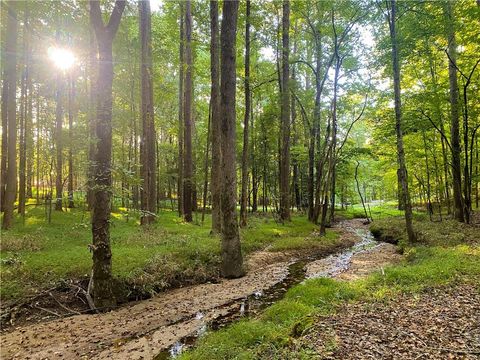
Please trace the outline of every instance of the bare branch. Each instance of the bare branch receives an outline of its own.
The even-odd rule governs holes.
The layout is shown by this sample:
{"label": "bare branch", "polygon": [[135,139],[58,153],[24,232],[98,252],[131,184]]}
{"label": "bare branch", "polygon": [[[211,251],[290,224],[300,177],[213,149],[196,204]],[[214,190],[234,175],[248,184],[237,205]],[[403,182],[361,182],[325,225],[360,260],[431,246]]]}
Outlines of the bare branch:
{"label": "bare branch", "polygon": [[451,151],[453,151],[452,147],[448,139],[442,130],[438,128],[438,127],[433,121],[428,114],[427,114],[422,110],[424,109],[420,109],[421,114],[429,120],[429,121],[440,134],[442,137],[446,142]]}

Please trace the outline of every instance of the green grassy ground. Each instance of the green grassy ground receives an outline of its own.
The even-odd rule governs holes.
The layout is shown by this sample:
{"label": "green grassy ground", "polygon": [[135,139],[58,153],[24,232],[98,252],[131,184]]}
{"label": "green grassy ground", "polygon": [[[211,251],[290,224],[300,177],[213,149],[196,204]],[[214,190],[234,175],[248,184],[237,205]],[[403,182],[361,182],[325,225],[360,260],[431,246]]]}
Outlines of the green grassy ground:
{"label": "green grassy ground", "polygon": [[[353,282],[342,282],[329,279],[314,279],[290,289],[283,300],[270,307],[257,318],[240,321],[220,331],[208,334],[200,340],[197,348],[182,355],[181,359],[310,359],[315,355],[311,350],[295,340],[305,334],[315,321],[315,315],[334,313],[336,305],[342,302],[363,301],[388,301],[401,293],[419,293],[429,288],[452,285],[458,283],[473,283],[480,290],[480,235],[477,229],[463,225],[448,223],[436,224],[424,221],[414,224],[422,243],[411,246],[404,246],[405,259],[401,264],[384,269],[384,273],[375,273],[367,278]],[[377,226],[378,231],[392,231],[400,226],[401,219],[386,219]],[[396,233],[401,243],[404,243],[405,235],[401,231]]]}
{"label": "green grassy ground", "polygon": [[[383,203],[369,204],[367,208],[368,214],[375,220],[399,216],[403,216],[404,212],[400,210],[398,210],[396,202],[385,202]],[[362,205],[360,204],[349,205],[347,209],[336,209],[336,214],[348,219],[359,218],[365,218],[365,213]],[[414,211],[414,215],[416,218],[423,219],[426,217],[426,214],[422,212]]]}
{"label": "green grassy ground", "polygon": [[[119,211],[112,214],[111,236],[113,259],[113,273],[130,294],[134,291],[145,294],[186,283],[207,281],[218,276],[220,257],[219,237],[210,235],[210,215],[203,225],[184,223],[174,212],[164,211],[160,213],[158,223],[147,230],[139,228],[138,218],[131,215],[127,222],[127,213]],[[18,216],[14,229],[2,233],[0,260],[2,280],[1,293],[3,300],[17,299],[42,289],[51,287],[63,280],[88,278],[91,267],[91,255],[88,249],[91,239],[89,213],[78,209],[68,212],[53,212],[50,225],[45,219],[45,208],[29,206],[24,223]],[[242,250],[246,254],[269,245],[269,251],[310,248],[320,245],[335,244],[335,233],[330,232],[326,238],[313,237],[309,236],[316,227],[303,217],[294,215],[291,223],[283,225],[278,223],[270,216],[262,217],[250,217],[248,227],[242,230]]]}

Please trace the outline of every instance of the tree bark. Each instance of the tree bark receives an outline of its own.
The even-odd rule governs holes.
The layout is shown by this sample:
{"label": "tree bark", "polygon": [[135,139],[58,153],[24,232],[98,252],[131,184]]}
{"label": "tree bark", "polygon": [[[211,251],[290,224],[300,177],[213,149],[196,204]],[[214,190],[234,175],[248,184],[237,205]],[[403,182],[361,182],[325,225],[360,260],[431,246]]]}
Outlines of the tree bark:
{"label": "tree bark", "polygon": [[183,212],[184,206],[183,202],[184,198],[184,175],[183,171],[184,155],[184,144],[183,140],[184,134],[184,124],[183,126],[184,118],[184,50],[184,5],[183,1],[180,1],[180,17],[179,21],[180,25],[179,38],[179,83],[178,106],[178,172],[177,191],[178,213],[180,217],[183,216],[184,210]]}
{"label": "tree bark", "polygon": [[152,72],[152,64],[151,25],[151,13],[149,0],[140,0],[138,4],[139,8],[140,22],[139,27],[141,46],[141,99],[142,133],[141,170],[142,185],[141,200],[142,213],[141,220],[141,225],[147,225],[155,221],[156,211],[156,136],[154,120],[153,97]]}
{"label": "tree bark", "polygon": [[462,193],[461,155],[459,109],[458,99],[459,93],[457,78],[456,61],[456,49],[455,30],[452,5],[450,1],[446,1],[444,10],[447,23],[447,36],[448,46],[449,66],[448,70],[449,74],[451,126],[451,140],[450,140],[452,151],[452,178],[453,188],[454,210],[454,215],[455,219],[461,222],[465,221],[464,207]]}
{"label": "tree bark", "polygon": [[192,29],[191,2],[192,1],[188,0],[185,3],[186,7],[185,16],[185,64],[186,70],[185,74],[184,117],[184,200],[184,217],[185,221],[190,222],[194,219],[192,218],[193,202],[193,168],[192,145],[192,60],[192,47],[191,43]]}
{"label": "tree bark", "polygon": [[251,108],[250,79],[250,10],[251,4],[250,0],[246,0],[246,11],[245,44],[245,104],[244,124],[243,135],[242,164],[241,200],[240,219],[240,226],[245,227],[247,224],[247,206],[248,188],[247,190],[248,182],[248,154],[249,132],[249,120]]}
{"label": "tree bark", "polygon": [[[7,40],[6,42],[7,27],[9,15],[9,10],[6,11],[2,11],[2,23],[4,24],[1,28],[2,51],[1,55],[1,59],[3,67],[2,76],[1,110],[2,131],[1,148],[0,193],[0,211],[4,211],[5,192],[7,173],[8,136],[8,78],[7,65],[8,61],[7,52]],[[8,6],[6,2],[4,6]]]}
{"label": "tree bark", "polygon": [[76,93],[74,76],[71,72],[69,75],[69,85],[68,108],[69,137],[68,169],[68,208],[74,208],[74,180],[73,151],[73,125],[75,114],[75,99]]}
{"label": "tree bark", "polygon": [[396,27],[396,0],[390,0],[389,3],[390,7],[389,12],[389,23],[392,53],[392,61],[393,71],[395,106],[396,131],[397,143],[397,152],[400,175],[400,185],[402,189],[403,196],[405,207],[405,216],[408,239],[411,243],[416,241],[416,236],[413,229],[413,218],[411,202],[408,187],[408,182],[403,141],[402,116],[401,107],[400,74],[399,54],[398,49],[398,43]]}
{"label": "tree bark", "polygon": [[279,171],[280,175],[280,217],[282,221],[290,221],[290,193],[289,189],[290,185],[290,106],[289,79],[289,38],[290,16],[290,5],[289,0],[283,0],[283,6],[282,29],[282,78],[281,101],[281,162]]}
{"label": "tree bark", "polygon": [[97,66],[98,66],[97,59],[97,53],[95,35],[92,28],[90,31],[89,56],[89,84],[90,82],[89,91],[89,117],[88,121],[89,137],[87,180],[87,203],[89,210],[93,210],[94,198],[95,200],[94,191],[95,153],[96,143],[97,141],[95,127],[96,129],[95,120],[95,103],[97,98],[96,93],[96,81],[97,83],[96,74],[98,73]]}
{"label": "tree bark", "polygon": [[236,36],[239,1],[223,1],[223,17],[221,29],[221,118],[222,144],[222,169],[223,181],[221,202],[222,210],[222,276],[229,278],[240,277],[244,275],[243,262],[240,240],[239,229],[236,211],[237,197],[236,174],[236,110],[235,106],[236,88]]}
{"label": "tree bark", "polygon": [[98,47],[98,64],[96,118],[96,137],[98,141],[96,145],[95,183],[94,193],[95,197],[92,216],[93,254],[93,289],[95,306],[103,311],[113,308],[117,303],[113,292],[112,268],[110,238],[110,213],[112,184],[111,169],[112,135],[112,99],[113,67],[112,42],[117,31],[126,2],[117,0],[108,24],[104,26],[99,2],[90,0],[90,15],[91,23],[95,31]]}
{"label": "tree bark", "polygon": [[2,229],[10,229],[13,224],[13,218],[14,204],[17,190],[16,157],[16,139],[17,135],[16,118],[16,87],[17,35],[17,22],[16,5],[14,1],[10,1],[6,3],[8,14],[6,37],[5,71],[6,75],[5,79],[7,88],[6,94],[7,102],[7,117],[8,123],[7,125],[8,137],[7,141],[8,145],[6,175],[5,183],[4,216],[3,215]]}
{"label": "tree bark", "polygon": [[56,191],[55,206],[56,211],[63,211],[63,179],[62,175],[63,165],[63,140],[62,136],[63,128],[63,104],[64,82],[64,75],[59,71],[56,78],[56,93],[55,98],[56,100],[55,125],[56,159],[56,170],[55,187]]}
{"label": "tree bark", "polygon": [[26,35],[27,31],[25,25],[28,21],[27,11],[24,10],[23,42],[22,59],[22,66],[20,86],[20,97],[19,136],[19,145],[18,178],[19,182],[18,189],[18,214],[25,215],[25,206],[26,198],[25,200],[26,170],[26,163],[25,130],[26,114],[27,94],[26,83],[27,71],[26,56],[27,50]]}
{"label": "tree bark", "polygon": [[212,232],[221,233],[221,184],[222,180],[221,169],[222,156],[221,151],[221,128],[220,107],[219,84],[219,35],[218,12],[218,1],[215,0],[210,2],[211,47],[210,45],[211,69],[211,103],[212,159],[211,189],[212,199]]}

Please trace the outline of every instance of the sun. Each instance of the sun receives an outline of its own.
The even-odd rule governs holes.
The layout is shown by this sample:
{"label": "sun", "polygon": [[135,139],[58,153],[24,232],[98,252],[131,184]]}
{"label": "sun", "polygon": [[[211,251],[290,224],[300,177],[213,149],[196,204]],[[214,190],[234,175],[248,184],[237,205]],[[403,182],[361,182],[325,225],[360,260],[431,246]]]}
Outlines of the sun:
{"label": "sun", "polygon": [[72,66],[75,62],[75,58],[73,53],[70,50],[62,48],[54,47],[50,47],[48,50],[48,55],[50,59],[54,62],[55,66],[63,70],[66,70],[72,67]]}

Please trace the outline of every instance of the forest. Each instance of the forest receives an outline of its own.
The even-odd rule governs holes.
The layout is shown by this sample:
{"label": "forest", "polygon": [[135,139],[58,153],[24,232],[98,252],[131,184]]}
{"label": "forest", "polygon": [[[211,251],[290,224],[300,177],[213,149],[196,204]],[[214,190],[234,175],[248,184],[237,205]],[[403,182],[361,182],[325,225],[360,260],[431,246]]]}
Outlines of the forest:
{"label": "forest", "polygon": [[5,359],[476,359],[480,358],[480,0],[42,0],[1,1],[1,96],[0,253],[1,297],[0,358]]}

